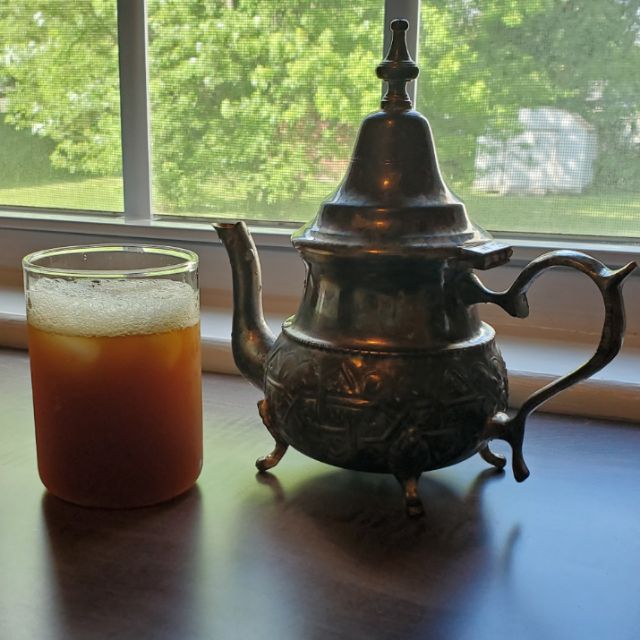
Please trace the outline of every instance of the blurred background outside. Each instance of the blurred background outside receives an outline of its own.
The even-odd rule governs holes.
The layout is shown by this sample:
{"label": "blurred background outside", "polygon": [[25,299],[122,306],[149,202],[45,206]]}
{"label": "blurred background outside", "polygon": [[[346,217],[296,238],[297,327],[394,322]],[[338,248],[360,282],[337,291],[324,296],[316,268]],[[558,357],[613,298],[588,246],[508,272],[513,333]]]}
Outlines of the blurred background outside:
{"label": "blurred background outside", "polygon": [[[422,0],[417,108],[430,119],[443,174],[476,222],[490,230],[629,237],[640,237],[640,0]],[[374,69],[382,57],[383,0],[216,0],[148,0],[149,69],[154,209],[157,216],[222,217],[299,222],[310,218],[343,177],[360,121],[379,106],[380,88]],[[0,205],[107,211],[116,215],[123,210],[116,7],[115,0],[15,0],[0,7]]]}

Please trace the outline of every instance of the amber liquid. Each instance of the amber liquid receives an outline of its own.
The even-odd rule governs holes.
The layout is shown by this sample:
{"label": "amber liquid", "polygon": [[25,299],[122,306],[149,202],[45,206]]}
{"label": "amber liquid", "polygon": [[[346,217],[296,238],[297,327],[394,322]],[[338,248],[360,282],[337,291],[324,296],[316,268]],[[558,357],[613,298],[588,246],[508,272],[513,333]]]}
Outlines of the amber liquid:
{"label": "amber liquid", "polygon": [[36,432],[38,467],[42,483],[56,496],[81,505],[116,508],[144,506],[167,500],[189,489],[196,481],[202,465],[202,421],[200,344],[199,325],[153,334],[100,337],[67,336],[44,331],[30,325],[28,330]]}

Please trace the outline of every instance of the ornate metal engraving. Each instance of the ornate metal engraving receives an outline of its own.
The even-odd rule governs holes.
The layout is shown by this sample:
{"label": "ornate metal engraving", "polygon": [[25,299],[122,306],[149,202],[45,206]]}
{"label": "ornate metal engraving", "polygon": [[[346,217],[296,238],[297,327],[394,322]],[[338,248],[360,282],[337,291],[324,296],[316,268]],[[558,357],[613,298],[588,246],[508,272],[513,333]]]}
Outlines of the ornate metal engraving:
{"label": "ornate metal engraving", "polygon": [[314,458],[351,469],[391,472],[400,477],[409,477],[459,461],[475,453],[482,444],[487,417],[507,408],[506,374],[503,361],[493,340],[461,349],[433,353],[389,354],[321,350],[295,342],[285,335],[280,335],[267,361],[265,387],[269,423],[284,441]]}

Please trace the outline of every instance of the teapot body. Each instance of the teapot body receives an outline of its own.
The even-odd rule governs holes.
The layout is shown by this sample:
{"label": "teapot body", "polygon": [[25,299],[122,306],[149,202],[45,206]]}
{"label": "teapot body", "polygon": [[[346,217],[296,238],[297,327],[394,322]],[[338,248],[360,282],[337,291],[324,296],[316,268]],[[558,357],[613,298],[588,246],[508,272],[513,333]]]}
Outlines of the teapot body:
{"label": "teapot body", "polygon": [[[478,452],[487,462],[501,469],[507,461],[490,450],[488,441],[502,438],[511,446],[514,477],[520,482],[530,475],[521,452],[527,415],[553,395],[600,370],[620,351],[624,329],[623,281],[637,266],[632,262],[618,269],[610,269],[590,255],[562,249],[539,256],[525,267],[508,290],[496,292],[486,288],[474,272],[480,262],[486,267],[505,257],[503,246],[490,243],[461,249],[456,255],[441,256],[439,248],[419,254],[412,250],[401,253],[360,248],[330,252],[321,247],[299,246],[308,271],[299,312],[284,322],[281,335],[275,339],[264,320],[260,302],[261,280],[256,248],[244,223],[220,223],[215,226],[231,258],[234,293],[232,344],[236,365],[246,377],[266,394],[258,404],[261,417],[275,442],[275,449],[255,462],[260,472],[276,466],[290,445],[314,459],[350,469],[393,473],[403,484],[407,511],[411,516],[423,513],[416,486],[421,473],[456,463]],[[513,415],[507,415],[508,389],[505,365],[496,346],[493,328],[480,320],[475,306],[484,303],[497,304],[514,317],[526,317],[530,311],[526,291],[547,268],[572,268],[588,276],[600,290],[605,308],[603,331],[595,352],[585,364],[530,395]]]}
{"label": "teapot body", "polygon": [[453,464],[474,454],[486,443],[486,421],[507,406],[507,382],[504,362],[495,344],[493,328],[479,320],[475,308],[465,305],[454,284],[466,271],[458,262],[389,256],[355,260],[306,254],[307,281],[298,314],[287,320],[266,361],[264,384],[268,421],[276,426],[283,441],[307,455],[330,464],[351,469],[411,475]]}
{"label": "teapot body", "polygon": [[347,350],[328,349],[291,338],[285,331],[278,338],[266,364],[265,393],[269,422],[277,426],[280,435],[287,443],[308,456],[333,465],[355,470],[392,473],[399,477],[408,477],[456,463],[476,453],[486,442],[486,425],[489,418],[507,407],[507,381],[504,363],[495,343],[493,328],[483,323],[477,335],[472,339],[437,350],[398,353],[357,349]]}

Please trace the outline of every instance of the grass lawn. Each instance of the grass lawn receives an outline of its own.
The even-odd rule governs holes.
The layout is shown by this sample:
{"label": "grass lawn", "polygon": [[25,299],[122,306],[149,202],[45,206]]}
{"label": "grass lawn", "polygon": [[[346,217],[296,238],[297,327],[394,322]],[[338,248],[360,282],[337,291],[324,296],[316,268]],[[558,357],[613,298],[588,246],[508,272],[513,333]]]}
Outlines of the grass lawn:
{"label": "grass lawn", "polygon": [[17,130],[3,122],[0,115],[0,205],[63,208],[76,208],[105,211],[123,212],[122,179],[115,177],[88,178],[83,176],[74,176],[65,171],[52,167],[49,158],[55,146],[51,140],[33,135],[27,130]]}
{"label": "grass lawn", "polygon": [[80,178],[70,179],[66,179],[25,187],[0,188],[0,204],[6,205],[71,209],[78,209],[117,212],[123,212],[122,178],[116,177]]}
{"label": "grass lawn", "polygon": [[475,222],[490,230],[600,236],[640,237],[640,194],[594,194],[572,195],[522,196],[498,196],[473,193],[461,195],[469,214]]}
{"label": "grass lawn", "polygon": [[[490,230],[568,234],[577,235],[640,237],[640,194],[606,194],[530,196],[502,196],[468,193],[460,196],[465,203],[469,214],[474,221]],[[111,177],[58,180],[43,184],[20,187],[0,188],[0,204],[13,205],[87,209],[107,211],[123,211],[121,178]],[[171,212],[174,217],[216,217],[264,220],[303,221],[314,215],[324,195],[318,192],[317,197],[278,205],[268,205],[231,198],[219,187],[220,194],[211,189],[211,202],[216,205],[185,212]]]}
{"label": "grass lawn", "polygon": [[[531,197],[499,196],[469,192],[460,194],[472,219],[489,230],[569,234],[578,235],[640,237],[640,194],[596,194]],[[25,131],[17,131],[0,121],[0,205],[123,212],[122,180],[118,177],[99,177],[73,176],[51,166],[49,159],[54,143]],[[321,201],[330,194],[335,185],[329,182],[318,182],[313,191],[301,199],[273,205],[246,201],[241,176],[233,176],[229,181],[223,177],[215,178],[202,185],[204,205],[184,211],[172,211],[158,196],[155,200],[157,212],[182,217],[214,217],[297,222],[307,220],[315,214]]]}

